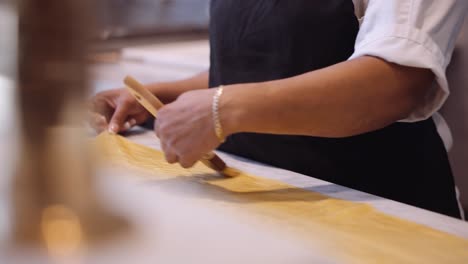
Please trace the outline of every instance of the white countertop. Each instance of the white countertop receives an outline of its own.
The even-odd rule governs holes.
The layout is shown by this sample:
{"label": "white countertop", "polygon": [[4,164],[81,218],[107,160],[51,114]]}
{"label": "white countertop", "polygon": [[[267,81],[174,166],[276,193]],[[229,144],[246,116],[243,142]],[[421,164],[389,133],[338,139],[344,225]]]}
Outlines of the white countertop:
{"label": "white countertop", "polygon": [[[122,168],[106,168],[99,172],[98,183],[101,196],[106,205],[129,220],[131,224],[131,234],[109,243],[104,247],[91,247],[85,252],[78,253],[72,257],[74,262],[53,262],[57,263],[122,264],[134,262],[139,264],[168,263],[201,263],[206,264],[233,263],[346,263],[338,258],[332,258],[322,250],[320,245],[312,245],[298,237],[280,229],[272,230],[243,215],[239,215],[226,208],[206,208],[202,204],[192,203],[191,195],[182,195],[181,190],[188,192],[198,192],[187,185],[175,186],[160,184]],[[369,204],[387,214],[418,223],[461,237],[468,238],[468,223],[442,215],[364,193],[288,171],[270,167],[223,153],[218,153],[231,166],[251,174],[284,182],[294,186],[338,198],[356,202]],[[0,263],[18,264],[41,263],[50,263],[44,252],[22,248],[8,248],[8,213],[8,186],[2,185],[0,212],[4,218],[0,225],[0,259]],[[126,136],[133,141],[159,150],[159,142],[152,131],[141,130]]]}
{"label": "white countertop", "polygon": [[[324,194],[333,197],[350,201],[360,202],[368,204],[385,213],[428,226],[438,230],[466,238],[468,240],[468,223],[460,220],[436,213],[394,201],[368,194],[311,177],[261,164],[223,153],[219,155],[231,166],[251,174],[280,181],[291,185],[297,187]],[[138,133],[128,136],[129,139],[140,144],[148,146],[156,149],[160,149],[159,141],[152,131],[147,131],[143,133]]]}

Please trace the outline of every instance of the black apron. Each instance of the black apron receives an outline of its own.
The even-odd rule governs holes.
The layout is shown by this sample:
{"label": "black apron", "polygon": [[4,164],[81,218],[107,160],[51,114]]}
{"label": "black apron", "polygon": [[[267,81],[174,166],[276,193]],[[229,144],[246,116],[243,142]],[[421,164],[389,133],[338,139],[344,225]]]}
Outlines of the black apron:
{"label": "black apron", "polygon": [[[349,138],[335,139],[304,136],[291,136],[243,133],[230,136],[224,144],[220,146],[221,150],[275,166],[387,198],[455,217],[460,217],[451,170],[443,143],[437,132],[433,119],[415,123],[396,123],[377,131]],[[353,0],[212,0],[211,7],[210,40],[211,50],[210,87],[240,83],[259,82],[287,78],[322,68],[347,60],[352,54],[359,25],[354,13]]]}

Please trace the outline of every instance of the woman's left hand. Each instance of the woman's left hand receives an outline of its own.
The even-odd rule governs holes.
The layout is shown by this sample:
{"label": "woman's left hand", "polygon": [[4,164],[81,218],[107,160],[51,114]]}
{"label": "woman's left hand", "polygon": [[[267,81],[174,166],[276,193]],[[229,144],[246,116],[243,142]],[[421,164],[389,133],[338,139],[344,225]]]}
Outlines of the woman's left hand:
{"label": "woman's left hand", "polygon": [[166,159],[170,164],[179,162],[182,167],[187,168],[191,167],[206,154],[212,151],[221,144],[215,133],[212,112],[212,102],[216,89],[205,89],[191,91],[183,94],[174,102],[165,106],[158,112],[158,116],[155,122],[155,131],[161,142],[162,149]]}

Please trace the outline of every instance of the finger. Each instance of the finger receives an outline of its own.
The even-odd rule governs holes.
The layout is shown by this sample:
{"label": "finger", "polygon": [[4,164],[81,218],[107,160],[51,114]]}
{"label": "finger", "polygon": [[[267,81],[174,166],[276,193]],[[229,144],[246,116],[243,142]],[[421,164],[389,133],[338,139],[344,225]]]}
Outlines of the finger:
{"label": "finger", "polygon": [[110,120],[114,111],[115,107],[110,101],[102,99],[103,98],[96,97],[89,102],[88,105],[89,108],[92,112],[97,113],[105,117],[106,118],[106,122]]}
{"label": "finger", "polygon": [[131,128],[135,126],[136,122],[134,119],[130,119],[129,121],[125,122],[122,129],[120,130],[125,131],[130,130]]}
{"label": "finger", "polygon": [[129,109],[129,104],[124,103],[120,103],[117,107],[109,123],[109,132],[112,133],[117,133],[121,131],[125,131],[125,123],[127,120]]}
{"label": "finger", "polygon": [[197,161],[198,160],[196,160],[192,158],[183,157],[179,159],[179,163],[183,168],[187,169],[193,167]]}
{"label": "finger", "polygon": [[177,163],[178,161],[179,160],[177,155],[171,152],[167,152],[169,153],[165,153],[165,158],[168,163],[171,164]]}
{"label": "finger", "polygon": [[124,131],[129,130],[135,126],[144,123],[148,118],[148,114],[144,112],[140,113],[127,117],[128,118],[127,122],[124,123],[123,129]]}
{"label": "finger", "polygon": [[172,164],[177,163],[179,159],[177,155],[173,152],[169,146],[166,145],[164,141],[161,141],[161,147],[163,152],[165,156],[166,161],[170,164]]}
{"label": "finger", "polygon": [[124,123],[123,128],[122,130],[125,131],[129,130],[137,125],[144,123],[147,119],[148,117],[149,116],[144,113],[140,114],[134,115],[130,117],[129,116],[127,122]]}
{"label": "finger", "polygon": [[147,121],[148,120],[150,115],[145,111],[144,111],[137,114],[132,115],[132,119],[136,120],[134,125],[138,125],[143,123]]}
{"label": "finger", "polygon": [[95,131],[99,133],[107,129],[108,124],[105,117],[97,113],[89,112],[88,113],[88,122],[93,129],[95,129]]}

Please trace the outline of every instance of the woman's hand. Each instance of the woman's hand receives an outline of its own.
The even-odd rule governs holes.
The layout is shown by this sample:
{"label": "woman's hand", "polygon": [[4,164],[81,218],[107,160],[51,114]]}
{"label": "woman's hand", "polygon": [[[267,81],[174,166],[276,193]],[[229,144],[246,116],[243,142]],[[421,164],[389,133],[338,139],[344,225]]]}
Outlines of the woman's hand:
{"label": "woman's hand", "polygon": [[126,89],[116,89],[107,91],[96,94],[91,101],[91,106],[90,123],[98,133],[107,129],[112,133],[117,133],[125,131],[136,125],[143,123],[148,119],[150,115],[134,98]]}
{"label": "woman's hand", "polygon": [[166,160],[170,163],[174,163],[178,162],[182,167],[187,168],[191,167],[206,154],[214,150],[220,143],[215,133],[214,129],[212,111],[212,100],[216,89],[204,89],[188,92],[183,94],[174,102],[162,108],[158,113],[158,117],[155,124],[155,132],[160,139],[162,148],[165,154]]}
{"label": "woman's hand", "polygon": [[[134,98],[126,89],[116,89],[97,94],[91,101],[91,107],[90,122],[93,127],[99,132],[107,129],[111,132],[116,133],[125,131],[134,126],[144,122],[151,116]],[[208,88],[208,70],[187,79],[171,82],[162,83],[160,82],[146,85],[147,89],[158,97],[163,103],[167,104],[173,102],[182,94],[188,91]]]}

